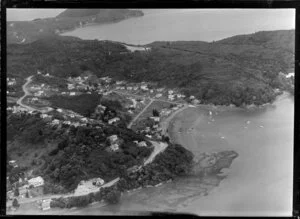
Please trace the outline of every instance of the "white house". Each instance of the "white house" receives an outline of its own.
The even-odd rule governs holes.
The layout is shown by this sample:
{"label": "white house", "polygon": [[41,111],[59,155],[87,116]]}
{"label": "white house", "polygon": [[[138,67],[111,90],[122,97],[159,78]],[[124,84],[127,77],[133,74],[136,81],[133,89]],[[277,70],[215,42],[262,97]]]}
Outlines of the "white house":
{"label": "white house", "polygon": [[41,204],[41,209],[44,210],[48,210],[52,207],[50,207],[51,199],[44,199]]}
{"label": "white house", "polygon": [[173,94],[175,92],[173,90],[169,90],[168,93],[169,94]]}
{"label": "white house", "polygon": [[44,76],[49,77],[50,77],[50,74],[48,73]]}
{"label": "white house", "polygon": [[118,139],[118,136],[116,135],[112,135],[108,137],[110,144],[114,144]]}
{"label": "white house", "polygon": [[156,122],[159,122],[160,121],[160,117],[149,117]]}
{"label": "white house", "polygon": [[145,141],[142,141],[138,143],[138,146],[141,147],[146,147],[147,145]]}
{"label": "white house", "polygon": [[132,90],[132,87],[127,87],[127,90]]}
{"label": "white house", "polygon": [[71,125],[71,122],[69,121],[64,121],[63,124],[70,125]]}
{"label": "white house", "polygon": [[112,124],[120,120],[120,118],[116,117],[115,118],[111,118],[113,119],[108,120],[108,124]]}
{"label": "white house", "polygon": [[174,100],[174,95],[168,95],[168,99],[173,100]]}
{"label": "white house", "polygon": [[134,91],[138,90],[138,88],[136,85],[134,88],[133,86],[133,90],[136,90]]}
{"label": "white house", "polygon": [[101,186],[106,182],[104,180],[100,178],[96,178],[93,182],[95,182],[96,186]]}
{"label": "white house", "polygon": [[59,108],[57,109],[56,110],[56,111],[62,113],[63,111],[63,110]]}
{"label": "white house", "polygon": [[144,135],[147,136],[145,137],[152,138],[152,136],[147,134],[148,135]]}
{"label": "white house", "polygon": [[150,91],[150,93],[153,93],[154,92],[152,88]]}
{"label": "white house", "polygon": [[87,118],[81,118],[81,121],[86,122],[88,121]]}
{"label": "white house", "polygon": [[75,88],[74,84],[67,84],[69,90],[71,90]]}
{"label": "white house", "polygon": [[75,96],[76,93],[74,92],[70,92],[70,96]]}
{"label": "white house", "polygon": [[57,119],[54,119],[51,123],[54,125],[57,125],[61,122]]}
{"label": "white house", "polygon": [[31,186],[35,187],[42,186],[44,185],[44,179],[40,176],[33,178],[29,180],[28,181],[29,186],[33,185]]}
{"label": "white house", "polygon": [[46,114],[42,114],[41,113],[40,118],[47,118],[49,116]]}
{"label": "white house", "polygon": [[161,88],[157,89],[158,92],[162,92],[164,89],[165,88]]}
{"label": "white house", "polygon": [[195,99],[195,96],[190,96],[190,100],[191,100]]}
{"label": "white house", "polygon": [[159,92],[158,95],[157,93],[155,97],[158,98],[162,96],[161,92],[160,94]]}
{"label": "white house", "polygon": [[148,85],[141,85],[141,87],[140,88],[145,91],[148,90],[149,90],[147,86]]}
{"label": "white house", "polygon": [[119,145],[117,144],[112,144],[110,147],[111,150],[114,151],[115,151],[119,150]]}

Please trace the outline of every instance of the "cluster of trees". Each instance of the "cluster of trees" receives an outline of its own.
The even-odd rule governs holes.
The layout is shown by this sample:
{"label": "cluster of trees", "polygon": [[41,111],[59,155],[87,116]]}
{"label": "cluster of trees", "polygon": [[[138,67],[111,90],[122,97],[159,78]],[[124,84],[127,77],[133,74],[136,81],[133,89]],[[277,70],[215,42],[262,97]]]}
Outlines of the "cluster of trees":
{"label": "cluster of trees", "polygon": [[31,144],[35,144],[42,143],[46,140],[44,139],[50,138],[53,132],[51,127],[46,123],[46,121],[41,118],[39,113],[33,115],[23,112],[25,113],[17,114],[9,113],[9,114],[7,118],[7,139],[8,141],[12,141],[16,138],[21,142]]}
{"label": "cluster of trees", "polygon": [[53,208],[58,208],[56,207],[62,208],[83,207],[84,207],[93,202],[105,201],[109,204],[115,204],[119,202],[121,196],[121,192],[114,186],[110,187],[102,188],[97,192],[93,193],[89,193],[88,195],[79,196],[75,196],[66,198],[61,197],[59,198],[54,198],[50,203],[50,207]]}
{"label": "cluster of trees", "polygon": [[128,172],[125,176],[121,178],[117,185],[121,192],[122,191],[129,190],[134,188],[143,187],[147,185],[151,185],[153,186],[159,183],[172,179],[177,176],[189,174],[191,170],[192,166],[193,154],[180,145],[176,144],[174,145],[170,144],[165,151],[157,156],[154,161],[136,172]]}
{"label": "cluster of trees", "polygon": [[[149,147],[139,147],[132,141],[139,140],[143,140],[144,136],[136,134],[131,130],[113,126],[107,126],[100,128],[90,127],[70,127],[68,134],[60,137],[61,140],[53,150],[44,158],[45,162],[41,169],[43,177],[51,183],[59,185],[68,191],[71,191],[75,189],[80,181],[97,176],[101,176],[105,181],[110,180],[125,173],[128,168],[134,165],[140,164],[145,158],[149,156],[153,149]],[[119,150],[115,152],[111,152],[107,151],[107,137],[116,134],[122,140],[122,143],[120,143]]]}

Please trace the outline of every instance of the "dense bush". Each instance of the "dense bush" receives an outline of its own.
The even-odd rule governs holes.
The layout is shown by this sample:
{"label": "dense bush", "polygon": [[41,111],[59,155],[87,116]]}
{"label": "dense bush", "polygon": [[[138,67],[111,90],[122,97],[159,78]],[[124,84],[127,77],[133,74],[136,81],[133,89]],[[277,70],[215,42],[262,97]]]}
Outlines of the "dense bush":
{"label": "dense bush", "polygon": [[60,96],[62,95],[52,96],[47,99],[51,102],[52,107],[53,106],[59,108],[68,109],[73,111],[86,117],[90,117],[90,116],[94,111],[96,107],[100,102],[100,100],[102,96],[96,93],[91,93],[93,94],[83,94],[76,96]]}

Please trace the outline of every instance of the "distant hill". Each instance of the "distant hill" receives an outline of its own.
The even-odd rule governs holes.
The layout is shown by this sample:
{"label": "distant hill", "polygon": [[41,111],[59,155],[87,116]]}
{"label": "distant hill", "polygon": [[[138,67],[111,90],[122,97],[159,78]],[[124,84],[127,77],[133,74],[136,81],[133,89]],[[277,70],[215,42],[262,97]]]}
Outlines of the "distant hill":
{"label": "distant hill", "polygon": [[262,104],[272,101],[276,97],[275,88],[286,89],[285,79],[280,76],[279,72],[289,73],[294,67],[294,52],[295,30],[282,30],[278,31],[266,31],[244,36],[236,36],[212,43],[193,41],[163,42],[156,42],[146,45],[152,49],[147,52],[140,52],[128,53],[124,46],[116,42],[89,40],[82,40],[72,37],[55,36],[55,40],[51,38],[44,38],[28,45],[8,45],[8,75],[11,76],[24,78],[35,73],[38,69],[63,78],[80,75],[84,69],[88,69],[98,76],[109,76],[117,80],[125,80],[135,82],[147,81],[154,82],[161,86],[181,89],[187,96],[193,95],[201,99],[203,103],[226,104],[234,104],[239,106],[243,104]]}
{"label": "distant hill", "polygon": [[118,22],[132,17],[143,16],[143,11],[124,9],[67,9],[54,18],[36,19],[32,21],[19,21],[7,22],[7,40],[8,44],[12,43],[16,43],[23,44],[32,42],[36,40],[44,37],[58,34],[67,31],[92,23],[98,23],[100,24],[105,23]]}

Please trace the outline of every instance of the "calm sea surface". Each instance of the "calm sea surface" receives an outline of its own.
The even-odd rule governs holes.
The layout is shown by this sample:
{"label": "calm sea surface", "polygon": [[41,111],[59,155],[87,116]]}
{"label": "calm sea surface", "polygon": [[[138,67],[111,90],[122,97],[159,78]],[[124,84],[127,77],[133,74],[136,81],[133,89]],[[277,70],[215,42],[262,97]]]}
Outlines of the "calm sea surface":
{"label": "calm sea surface", "polygon": [[[214,176],[204,178],[192,177],[181,178],[156,188],[148,188],[123,195],[120,205],[101,207],[98,203],[83,209],[75,209],[67,212],[73,214],[129,214],[140,211],[168,211],[187,212],[202,215],[259,215],[286,216],[291,214],[292,206],[293,144],[294,99],[286,94],[278,98],[275,103],[265,108],[252,111],[240,110],[212,110],[212,117],[208,116],[208,109],[188,109],[185,113],[174,118],[174,131],[178,132],[178,142],[193,151],[196,157],[198,153],[231,150],[236,151],[240,156],[233,161],[230,169],[224,171],[225,178]],[[294,12],[290,10],[266,10],[254,13],[249,10],[241,12],[237,10],[236,13],[221,13],[217,10],[209,12],[181,9],[177,11],[163,10],[145,10],[145,16],[126,20],[115,24],[91,26],[77,29],[63,35],[71,35],[86,39],[107,39],[136,44],[144,44],[159,40],[198,40],[211,41],[238,34],[252,33],[259,30],[288,29],[294,28]]]}
{"label": "calm sea surface", "polygon": [[155,41],[171,41],[184,40],[209,41],[218,40],[235,35],[242,34],[248,34],[263,30],[291,29],[295,28],[295,12],[291,9],[275,9],[271,10],[267,9],[245,10],[246,9],[224,10],[208,9],[204,10],[196,9],[143,9],[145,15],[142,17],[132,18],[113,24],[98,25],[79,28],[73,31],[64,33],[63,35],[77,36],[83,39],[94,39],[111,40],[135,44],[146,44]]}

